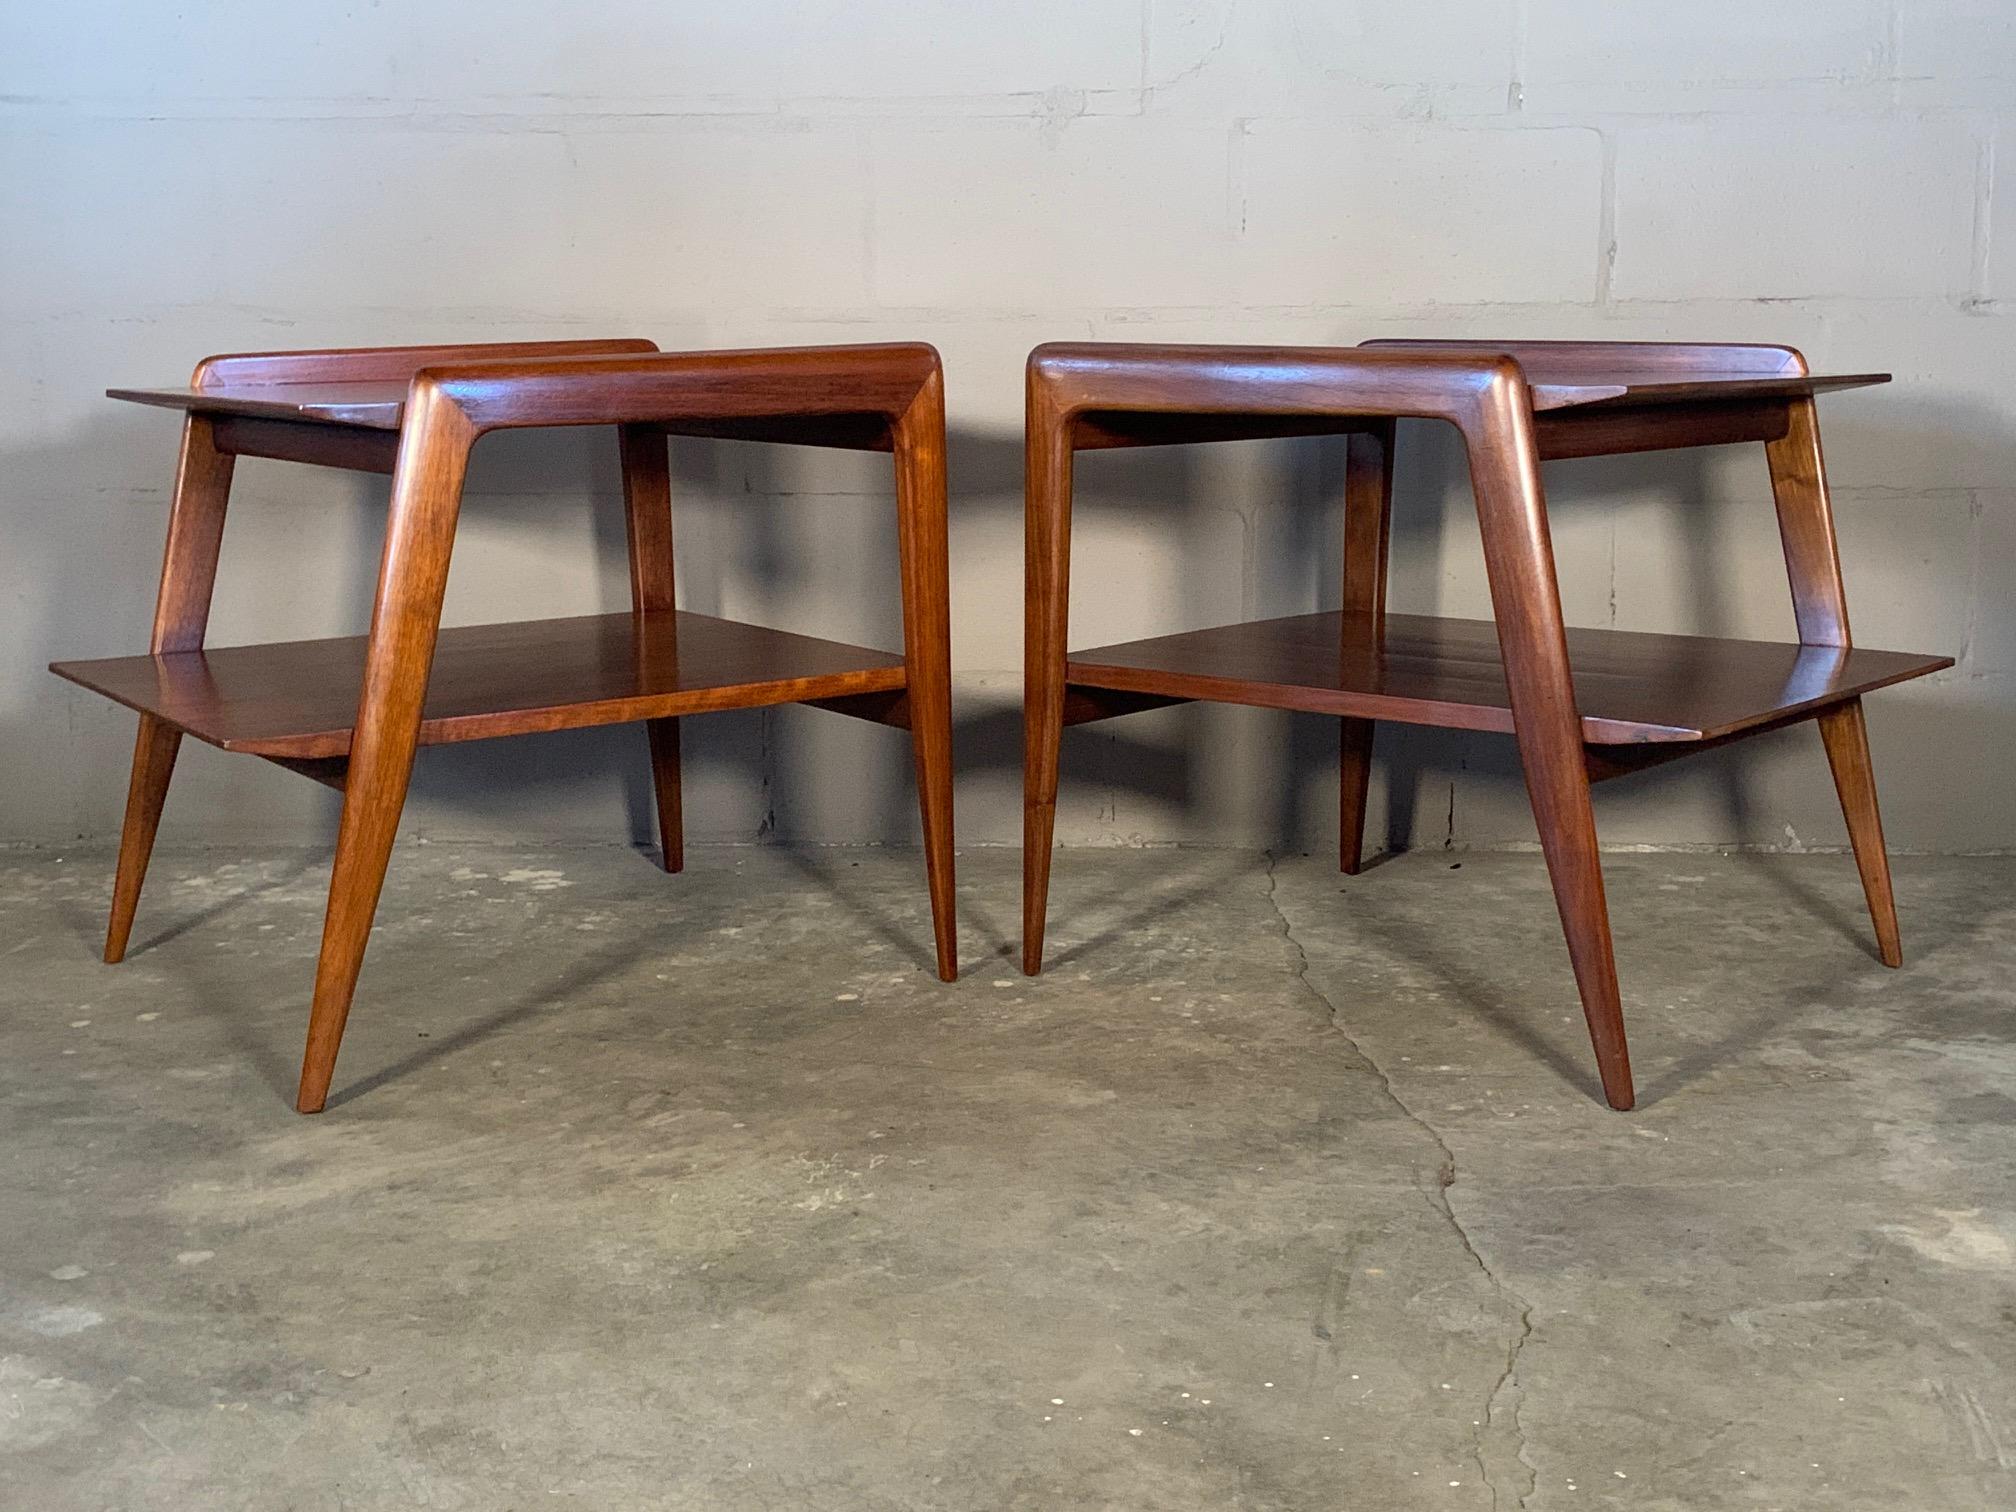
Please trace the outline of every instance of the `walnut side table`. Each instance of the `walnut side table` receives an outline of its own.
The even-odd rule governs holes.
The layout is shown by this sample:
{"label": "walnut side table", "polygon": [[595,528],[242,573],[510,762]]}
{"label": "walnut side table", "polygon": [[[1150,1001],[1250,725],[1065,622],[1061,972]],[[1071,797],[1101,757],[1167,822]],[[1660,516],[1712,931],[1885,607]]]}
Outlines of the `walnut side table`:
{"label": "walnut side table", "polygon": [[[665,868],[682,868],[678,719],[717,710],[803,701],[911,731],[940,978],[956,977],[943,385],[937,352],[922,343],[664,354],[644,339],[232,355],[203,361],[186,389],[110,391],[112,396],[186,412],[150,655],[54,664],[50,669],[141,713],[105,952],[108,963],[122,959],[182,735],[263,758],[341,790],[343,806],[297,1103],[304,1114],[323,1109],[418,745],[614,723],[646,723]],[[675,610],[667,435],[737,438],[893,452],[905,650],[897,655]],[[511,427],[616,426],[621,449],[633,599],[632,613],[439,630],[442,600],[469,452],[482,434]],[[235,457],[243,454],[393,475],[388,524],[369,636],[206,650],[204,638]]]}
{"label": "walnut side table", "polygon": [[[1820,725],[1885,964],[1902,959],[1861,702],[1863,693],[1951,666],[1952,658],[1852,649],[1815,409],[1817,393],[1884,382],[1888,375],[1811,376],[1800,353],[1786,347],[1643,343],[1381,341],[1344,349],[1079,344],[1039,346],[1028,362],[1023,970],[1040,971],[1062,726],[1198,699],[1331,714],[1341,717],[1341,868],[1358,871],[1375,720],[1514,734],[1608,1103],[1623,1111],[1634,1097],[1590,795],[1592,782],[1809,719]],[[1067,617],[1073,453],[1081,449],[1347,433],[1342,609],[1067,653]],[[1543,460],[1731,443],[1764,443],[1800,636],[1791,644],[1564,628],[1540,472]],[[1439,419],[1457,427],[1468,454],[1496,623],[1386,613],[1385,584],[1395,419]]]}

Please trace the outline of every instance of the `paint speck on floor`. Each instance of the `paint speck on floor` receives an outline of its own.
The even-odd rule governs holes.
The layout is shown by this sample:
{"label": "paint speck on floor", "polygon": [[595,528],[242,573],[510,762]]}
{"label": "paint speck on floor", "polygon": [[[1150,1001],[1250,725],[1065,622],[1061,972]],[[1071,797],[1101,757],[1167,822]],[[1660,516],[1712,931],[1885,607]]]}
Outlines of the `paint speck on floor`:
{"label": "paint speck on floor", "polygon": [[[30,1331],[45,1338],[66,1338],[103,1324],[103,1316],[95,1310],[79,1306],[59,1304],[28,1308],[20,1313],[19,1322]],[[4,1415],[4,1408],[0,1408],[0,1415]]]}
{"label": "paint speck on floor", "polygon": [[503,873],[500,880],[506,883],[526,887],[535,892],[549,892],[574,885],[561,870],[521,867]]}

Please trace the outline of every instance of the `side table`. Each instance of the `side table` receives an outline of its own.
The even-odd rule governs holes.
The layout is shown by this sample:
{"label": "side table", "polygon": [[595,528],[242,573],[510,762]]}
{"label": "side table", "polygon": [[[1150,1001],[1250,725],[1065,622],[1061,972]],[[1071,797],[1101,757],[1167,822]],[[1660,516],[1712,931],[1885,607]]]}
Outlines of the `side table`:
{"label": "side table", "polygon": [[[297,1103],[304,1114],[323,1109],[418,745],[625,722],[647,725],[665,869],[682,868],[678,719],[716,710],[801,702],[908,729],[913,742],[939,977],[956,977],[943,385],[937,352],[922,343],[661,354],[649,340],[618,340],[316,351],[212,357],[198,366],[188,388],[110,391],[111,396],[186,412],[150,654],[54,664],[50,669],[141,713],[105,952],[108,963],[122,959],[182,735],[263,758],[342,791],[343,806]],[[757,439],[893,453],[905,650],[897,655],[675,610],[667,436]],[[469,453],[484,433],[513,427],[615,426],[626,500],[633,610],[628,613],[439,630],[442,601]],[[203,643],[235,459],[242,454],[393,475],[388,524],[369,636],[207,650]]]}
{"label": "side table", "polygon": [[[1634,1097],[1590,794],[1592,782],[1809,719],[1820,725],[1885,964],[1902,959],[1861,702],[1864,693],[1952,665],[1952,658],[1852,648],[1816,415],[1816,394],[1888,381],[1886,375],[1814,376],[1790,347],[1643,343],[1380,341],[1346,349],[1076,344],[1039,346],[1028,361],[1023,970],[1040,971],[1062,727],[1149,708],[1202,699],[1330,714],[1341,718],[1341,866],[1358,870],[1375,721],[1383,720],[1514,734],[1608,1103],[1623,1111]],[[1342,609],[1067,652],[1067,620],[1073,455],[1081,449],[1347,433]],[[1797,645],[1564,627],[1540,472],[1544,460],[1737,442],[1764,443],[1794,602]],[[1387,613],[1384,600],[1396,418],[1435,419],[1455,425],[1468,451],[1495,623]]]}

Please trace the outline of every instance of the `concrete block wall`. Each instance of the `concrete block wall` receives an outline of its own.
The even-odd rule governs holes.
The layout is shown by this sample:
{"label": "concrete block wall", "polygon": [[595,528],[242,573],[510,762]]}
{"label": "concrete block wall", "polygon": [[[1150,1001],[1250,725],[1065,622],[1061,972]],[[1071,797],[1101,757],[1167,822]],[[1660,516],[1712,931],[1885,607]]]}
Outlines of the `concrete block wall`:
{"label": "concrete block wall", "polygon": [[[205,352],[328,344],[644,333],[670,348],[923,337],[946,355],[951,410],[962,841],[1016,838],[1021,360],[1047,338],[1347,343],[1393,333],[1789,341],[1821,368],[1894,370],[1896,385],[1826,401],[1825,420],[1858,638],[1958,656],[1955,672],[1872,703],[1890,835],[1900,848],[1971,851],[2016,845],[2016,802],[2003,760],[2016,734],[2016,11],[2003,0],[1716,0],[1665,8],[1574,0],[1002,0],[560,7],[523,0],[287,9],[227,0],[179,11],[85,0],[7,8],[0,80],[0,840],[56,843],[117,833],[131,717],[46,676],[44,662],[144,646],[174,437],[171,417],[103,400],[108,383],[176,381]],[[1330,442],[1096,456],[1082,467],[1074,633],[1081,644],[1335,604],[1340,453]],[[1549,478],[1564,594],[1576,623],[1784,637],[1792,631],[1760,456],[1722,452],[1558,465]],[[884,461],[698,442],[675,448],[681,589],[688,606],[893,646],[898,624]],[[1190,707],[1074,733],[1059,833],[1074,843],[1331,843],[1334,734],[1323,720]],[[451,623],[597,610],[626,603],[612,441],[570,434],[492,438],[479,453],[450,592]],[[901,737],[803,709],[695,720],[688,742],[688,827],[697,839],[906,840],[914,831]],[[241,469],[212,635],[218,643],[356,631],[369,607],[384,483],[254,462]],[[642,734],[621,729],[445,749],[424,756],[406,822],[417,835],[623,839],[648,833]],[[1834,846],[1843,836],[1816,740],[1800,730],[1604,789],[1599,817],[1614,844]],[[1383,736],[1374,831],[1411,844],[1518,845],[1532,834],[1508,741],[1395,729]],[[1487,602],[1461,462],[1444,438],[1410,426],[1403,441],[1393,603],[1414,612],[1484,613]],[[236,844],[323,840],[334,822],[329,796],[271,768],[192,748],[168,810],[168,833]]]}

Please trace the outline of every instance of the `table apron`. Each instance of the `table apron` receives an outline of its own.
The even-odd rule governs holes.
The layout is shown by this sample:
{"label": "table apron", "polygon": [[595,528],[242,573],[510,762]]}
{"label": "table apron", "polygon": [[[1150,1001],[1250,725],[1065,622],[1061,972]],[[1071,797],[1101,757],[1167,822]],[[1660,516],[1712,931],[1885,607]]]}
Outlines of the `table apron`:
{"label": "table apron", "polygon": [[325,422],[298,421],[232,414],[212,415],[214,440],[219,450],[232,454],[292,461],[356,471],[390,474],[394,471],[400,436],[398,431]]}
{"label": "table apron", "polygon": [[1787,434],[1790,410],[1785,400],[1706,401],[1654,406],[1555,410],[1540,412],[1533,417],[1539,458],[1549,460],[1773,440]]}

